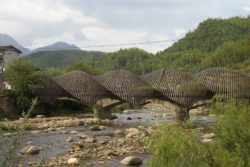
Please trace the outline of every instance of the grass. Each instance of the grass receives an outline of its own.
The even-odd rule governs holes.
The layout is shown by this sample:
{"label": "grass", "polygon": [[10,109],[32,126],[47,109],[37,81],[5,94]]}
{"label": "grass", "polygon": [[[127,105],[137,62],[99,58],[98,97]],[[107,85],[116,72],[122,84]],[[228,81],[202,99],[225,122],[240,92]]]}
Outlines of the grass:
{"label": "grass", "polygon": [[190,129],[190,125],[186,126],[182,126],[179,124],[163,125],[156,127],[156,133],[149,139],[149,147],[152,153],[152,157],[148,165],[152,167],[180,167],[178,166],[193,167],[249,167],[250,165],[250,105],[246,103],[241,103],[230,100],[226,101],[215,101],[211,106],[211,113],[217,114],[217,121],[210,129],[216,136],[211,143],[201,143],[198,132]]}

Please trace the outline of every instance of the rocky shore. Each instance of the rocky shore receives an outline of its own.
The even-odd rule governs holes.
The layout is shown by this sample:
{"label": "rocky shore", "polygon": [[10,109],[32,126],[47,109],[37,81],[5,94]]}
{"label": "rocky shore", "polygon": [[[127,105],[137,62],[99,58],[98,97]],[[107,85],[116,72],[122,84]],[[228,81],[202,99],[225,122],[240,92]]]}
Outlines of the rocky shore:
{"label": "rocky shore", "polygon": [[[148,137],[154,132],[152,125],[147,123],[152,121],[159,122],[173,122],[174,112],[156,112],[156,110],[161,109],[163,105],[157,105],[151,104],[147,106],[147,110],[151,110],[147,114],[132,110],[125,110],[122,114],[118,114],[118,119],[110,120],[100,120],[91,118],[91,115],[80,115],[76,117],[55,117],[47,118],[42,115],[39,115],[35,118],[30,118],[24,121],[27,125],[22,143],[17,153],[23,160],[19,167],[30,166],[41,166],[45,167],[64,166],[104,166],[107,161],[120,160],[120,166],[124,166],[139,163],[137,164],[143,163],[143,159],[140,158],[141,155],[148,155],[147,144]],[[22,118],[15,121],[4,121],[0,122],[0,126],[10,126],[12,130],[17,129],[24,123]],[[202,134],[201,139],[203,143],[212,142],[213,134]],[[4,134],[5,138],[11,137],[17,133],[13,132],[9,132]],[[43,159],[41,153],[45,155]],[[122,119],[126,122],[124,123],[121,119]]]}

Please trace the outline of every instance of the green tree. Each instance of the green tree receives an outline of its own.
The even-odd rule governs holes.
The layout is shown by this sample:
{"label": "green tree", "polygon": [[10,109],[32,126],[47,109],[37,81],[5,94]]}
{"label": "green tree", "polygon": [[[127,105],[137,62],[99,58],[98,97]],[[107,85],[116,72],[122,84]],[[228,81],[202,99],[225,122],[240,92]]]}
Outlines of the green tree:
{"label": "green tree", "polygon": [[68,72],[76,70],[84,71],[84,72],[95,75],[96,74],[98,74],[98,71],[90,67],[83,61],[79,61],[74,63],[73,63],[69,65],[66,69],[66,72]]}
{"label": "green tree", "polygon": [[48,68],[45,72],[47,76],[51,76],[52,77],[56,76],[61,75],[65,72],[65,69],[58,68],[54,67],[50,67],[52,68]]}
{"label": "green tree", "polygon": [[16,98],[16,103],[20,110],[19,112],[26,111],[29,107],[31,104],[32,100],[36,95],[37,91],[40,86],[42,86],[42,78],[44,75],[36,66],[29,61],[27,60],[22,59],[18,59],[13,61],[9,64],[8,65],[6,69],[6,74],[7,80],[11,86],[11,90]]}

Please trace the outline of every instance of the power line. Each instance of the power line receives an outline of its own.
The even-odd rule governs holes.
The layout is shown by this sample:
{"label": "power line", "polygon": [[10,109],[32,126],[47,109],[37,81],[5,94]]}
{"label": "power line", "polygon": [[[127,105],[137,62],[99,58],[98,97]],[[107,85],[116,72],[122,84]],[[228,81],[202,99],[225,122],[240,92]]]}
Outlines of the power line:
{"label": "power line", "polygon": [[112,46],[110,47],[115,46],[127,46],[131,45],[144,44],[152,44],[159,43],[174,42],[178,40],[159,40],[157,41],[152,41],[140,42],[128,43],[112,44],[97,45],[93,45],[78,47],[81,48],[85,48],[100,47],[108,47]]}
{"label": "power line", "polygon": [[[58,47],[53,47],[55,48],[51,47],[48,49],[44,49],[45,50],[61,49],[70,49],[75,50],[79,48],[81,49],[88,48],[96,48],[109,47],[124,46],[139,45],[154,44],[161,43],[174,42],[178,40],[176,39],[171,39],[169,40],[162,40],[152,41],[138,42],[126,43],[110,44],[95,45],[79,46],[81,47],[77,46],[76,47],[78,48],[73,47],[75,46],[62,48]],[[38,47],[38,49],[42,51],[43,49],[43,48],[39,49]]]}

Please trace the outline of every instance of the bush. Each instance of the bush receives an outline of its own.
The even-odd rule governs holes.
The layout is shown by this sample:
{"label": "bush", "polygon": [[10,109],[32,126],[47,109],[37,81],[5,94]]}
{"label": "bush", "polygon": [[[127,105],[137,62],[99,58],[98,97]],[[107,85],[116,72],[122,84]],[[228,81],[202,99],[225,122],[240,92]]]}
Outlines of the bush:
{"label": "bush", "polygon": [[6,74],[7,80],[11,85],[12,89],[11,89],[13,93],[16,98],[17,105],[20,110],[20,112],[25,111],[27,111],[32,102],[32,98],[35,98],[35,96],[37,88],[42,86],[42,82],[41,81],[43,74],[38,68],[29,61],[24,59],[18,59],[13,61],[9,64],[8,65],[6,69]]}
{"label": "bush", "polygon": [[153,154],[152,158],[148,166],[157,167],[166,167],[170,166],[173,167],[177,166],[198,167],[202,166],[217,167],[250,167],[250,106],[245,103],[236,103],[234,100],[214,102],[211,107],[212,112],[218,115],[216,123],[210,129],[215,133],[216,137],[211,143],[207,143],[205,144],[200,141],[198,134],[194,131],[185,127],[184,128],[180,125],[163,125],[157,128],[156,133],[149,139],[149,146]]}
{"label": "bush", "polygon": [[212,112],[218,115],[218,119],[216,124],[212,127],[212,131],[216,134],[217,137],[211,145],[211,148],[216,156],[214,157],[220,166],[231,167],[229,166],[236,167],[246,167],[250,166],[250,108],[249,104],[243,103],[237,103],[231,100],[225,103],[217,102],[213,107]]}
{"label": "bush", "polygon": [[172,125],[164,125],[158,126],[155,134],[150,138],[149,145],[153,153],[153,155],[149,165],[153,167],[180,167],[184,166],[197,167],[210,167],[213,162],[211,154],[203,143],[201,143],[197,137],[197,132],[191,132],[187,129],[183,129],[180,125],[174,124]]}

